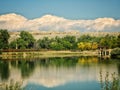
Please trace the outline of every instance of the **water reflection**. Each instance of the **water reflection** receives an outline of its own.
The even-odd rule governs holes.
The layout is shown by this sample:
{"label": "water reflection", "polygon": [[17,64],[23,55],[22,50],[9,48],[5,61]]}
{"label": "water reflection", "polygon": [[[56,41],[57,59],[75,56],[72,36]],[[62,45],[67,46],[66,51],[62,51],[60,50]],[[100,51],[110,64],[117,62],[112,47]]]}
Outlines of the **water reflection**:
{"label": "water reflection", "polygon": [[[119,61],[115,60],[99,60],[99,58],[95,57],[68,57],[64,58],[60,57],[62,58],[48,58],[42,59],[24,60],[20,60],[8,61],[0,60],[0,82],[4,82],[6,79],[6,82],[12,79],[15,81],[18,81],[23,80],[23,87],[29,87],[33,85],[38,85],[39,87],[54,88],[70,84],[70,88],[73,84],[75,88],[76,84],[77,85],[79,86],[80,84],[84,86],[83,83],[86,84],[88,83],[89,86],[89,84],[93,87],[91,88],[95,87],[96,84],[97,86],[94,90],[99,87],[100,77],[99,73],[102,71],[102,77],[104,78],[106,74],[106,72],[112,73],[115,72],[115,73],[120,75],[120,65]],[[40,89],[36,89],[34,90],[38,90]],[[97,89],[98,90],[101,88]]]}
{"label": "water reflection", "polygon": [[120,61],[119,64],[117,65],[118,69],[118,73],[120,77]]}
{"label": "water reflection", "polygon": [[7,62],[0,61],[0,75],[2,80],[7,80],[9,77],[10,72],[9,67],[9,63]]}

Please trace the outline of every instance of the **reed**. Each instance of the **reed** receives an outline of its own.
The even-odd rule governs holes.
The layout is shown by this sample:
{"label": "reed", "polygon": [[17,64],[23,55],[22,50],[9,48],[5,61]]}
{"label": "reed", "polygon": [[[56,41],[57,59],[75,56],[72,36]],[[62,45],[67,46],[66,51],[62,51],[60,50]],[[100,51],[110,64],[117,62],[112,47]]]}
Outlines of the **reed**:
{"label": "reed", "polygon": [[11,79],[9,83],[2,83],[0,86],[0,90],[23,90],[22,85],[22,81],[20,82],[16,82],[12,80]]}
{"label": "reed", "polygon": [[[100,73],[100,78],[101,90],[120,90],[120,78],[115,72],[111,74],[110,75],[107,71],[105,77],[106,78],[103,78],[102,73],[101,71]],[[111,81],[110,79],[111,77]]]}

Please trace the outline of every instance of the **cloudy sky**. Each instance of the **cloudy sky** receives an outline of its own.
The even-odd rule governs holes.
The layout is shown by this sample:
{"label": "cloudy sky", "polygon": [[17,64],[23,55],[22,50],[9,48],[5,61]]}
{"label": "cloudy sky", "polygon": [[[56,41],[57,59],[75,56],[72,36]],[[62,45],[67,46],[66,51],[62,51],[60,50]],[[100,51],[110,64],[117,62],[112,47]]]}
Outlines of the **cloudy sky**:
{"label": "cloudy sky", "polygon": [[19,30],[47,30],[45,31],[51,30],[55,30],[59,31],[66,30],[70,30],[89,31],[120,31],[120,0],[0,0],[0,28],[14,31]]}

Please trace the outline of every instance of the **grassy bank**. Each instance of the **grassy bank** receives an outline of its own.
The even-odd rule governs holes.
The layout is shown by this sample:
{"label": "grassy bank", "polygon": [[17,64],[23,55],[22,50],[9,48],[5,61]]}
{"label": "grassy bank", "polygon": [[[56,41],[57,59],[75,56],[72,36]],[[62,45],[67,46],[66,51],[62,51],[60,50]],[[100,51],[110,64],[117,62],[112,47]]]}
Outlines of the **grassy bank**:
{"label": "grassy bank", "polygon": [[2,59],[6,59],[19,58],[37,58],[40,57],[38,58],[52,57],[62,57],[77,56],[97,56],[98,55],[97,51],[31,51],[29,52],[2,52],[1,56],[0,57],[2,57]]}

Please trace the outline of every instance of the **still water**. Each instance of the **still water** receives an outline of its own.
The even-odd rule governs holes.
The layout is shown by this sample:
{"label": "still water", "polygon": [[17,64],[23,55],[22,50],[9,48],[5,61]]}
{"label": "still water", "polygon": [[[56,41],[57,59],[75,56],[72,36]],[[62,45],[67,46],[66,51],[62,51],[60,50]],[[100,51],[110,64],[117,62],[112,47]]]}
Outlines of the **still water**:
{"label": "still water", "polygon": [[[97,57],[64,57],[66,58],[61,57],[57,57],[55,58],[49,58],[39,59],[39,58],[28,60],[27,59],[23,60],[22,59],[18,60],[4,60],[0,59],[0,83],[8,82],[11,80],[16,81],[14,82],[23,80],[22,88],[24,88],[24,90],[101,90],[101,80],[104,82],[106,74],[107,73],[109,73],[110,75],[109,80],[111,79],[111,75],[113,73],[114,73],[115,71],[116,75],[120,76],[120,62],[119,60],[109,59],[101,59]],[[100,75],[101,72],[101,77]]]}

